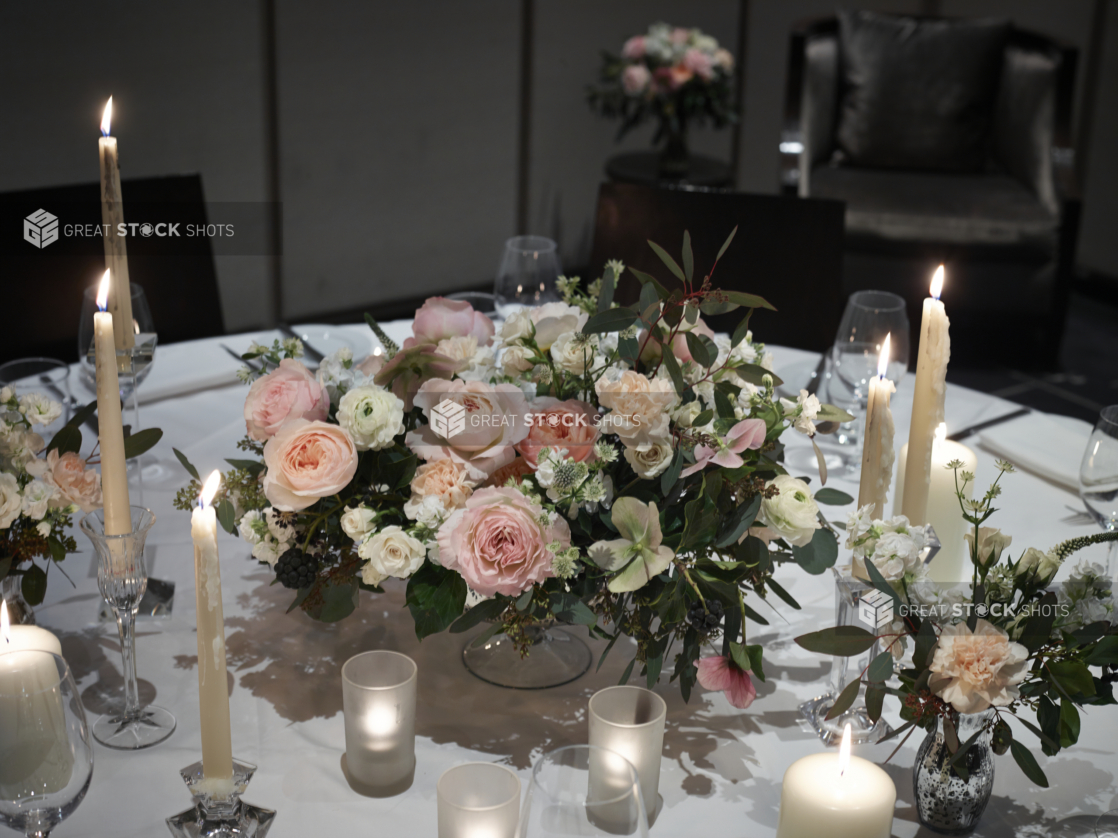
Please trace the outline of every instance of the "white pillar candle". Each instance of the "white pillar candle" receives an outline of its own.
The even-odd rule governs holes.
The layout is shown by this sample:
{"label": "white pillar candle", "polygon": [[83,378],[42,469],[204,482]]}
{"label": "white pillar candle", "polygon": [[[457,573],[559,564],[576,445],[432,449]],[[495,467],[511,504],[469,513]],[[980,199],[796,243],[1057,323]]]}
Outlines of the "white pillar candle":
{"label": "white pillar candle", "polygon": [[896,795],[895,785],[887,774],[878,766],[862,758],[850,756],[850,726],[847,725],[839,753],[820,753],[804,757],[792,764],[784,775],[777,833],[778,838],[890,838]]}
{"label": "white pillar candle", "polygon": [[[963,536],[971,527],[964,519],[956,492],[955,471],[945,467],[954,459],[964,463],[958,471],[976,473],[977,459],[975,452],[960,443],[946,439],[946,424],[941,424],[936,430],[933,445],[926,519],[933,527],[942,547],[928,566],[929,574],[934,581],[945,584],[953,584],[968,581],[971,577],[970,555]],[[900,514],[903,508],[906,459],[908,444],[901,449],[898,477],[898,490],[894,506],[894,514]],[[968,500],[973,496],[973,480],[964,486],[960,480],[959,486]]]}
{"label": "white pillar candle", "polygon": [[128,489],[115,340],[113,333],[114,316],[105,310],[112,272],[106,270],[97,295],[97,304],[100,311],[95,314],[95,356],[102,490],[103,494],[105,530],[106,535],[124,535],[132,532],[130,503]]}
{"label": "white pillar candle", "polygon": [[111,126],[112,100],[111,96],[104,110],[101,126],[102,136],[99,140],[100,173],[103,233],[106,268],[112,272],[113,282],[108,301],[108,310],[112,315],[115,328],[114,341],[117,349],[131,349],[134,345],[134,332],[126,242],[125,237],[120,234],[124,221],[121,192],[117,140],[110,135]]}
{"label": "white pillar candle", "polygon": [[890,358],[890,335],[887,335],[881,346],[878,363],[878,376],[871,379],[866,414],[866,430],[864,436],[862,464],[858,503],[858,509],[871,503],[873,507],[872,519],[879,519],[883,517],[895,458],[893,446],[894,434],[894,424],[890,406],[890,395],[896,392],[893,382],[884,377]]}
{"label": "white pillar candle", "polygon": [[61,656],[62,652],[60,642],[54,634],[40,627],[27,625],[10,625],[6,602],[0,602],[0,634],[4,635],[0,643],[0,653],[7,653],[19,651],[43,651]]}
{"label": "white pillar candle", "polygon": [[926,517],[934,430],[944,419],[947,365],[950,357],[949,321],[943,304],[939,299],[943,284],[944,270],[942,265],[935,271],[930,290],[931,296],[923,302],[921,329],[905,477],[903,514],[915,525],[921,526],[928,521]]}
{"label": "white pillar candle", "polygon": [[220,483],[220,473],[215,471],[206,482],[201,494],[199,507],[192,512],[191,531],[195,555],[199,692],[202,741],[203,774],[206,781],[232,781],[231,731],[221,584],[217,537],[216,513],[211,503]]}

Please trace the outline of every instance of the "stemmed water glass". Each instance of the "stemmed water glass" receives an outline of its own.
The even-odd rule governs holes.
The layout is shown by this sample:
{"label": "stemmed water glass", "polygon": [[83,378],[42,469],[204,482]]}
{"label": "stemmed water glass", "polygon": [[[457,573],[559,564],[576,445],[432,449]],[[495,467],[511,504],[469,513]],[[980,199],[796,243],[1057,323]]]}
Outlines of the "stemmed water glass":
{"label": "stemmed water glass", "polygon": [[[1118,404],[1103,408],[1089,439],[1079,471],[1079,485],[1080,495],[1089,513],[1105,531],[1112,532],[1118,529]],[[1112,580],[1118,573],[1118,542],[1110,542],[1107,556],[1107,574]]]}
{"label": "stemmed water glass", "polygon": [[125,685],[123,710],[101,716],[93,726],[93,737],[103,745],[120,750],[136,750],[152,746],[168,738],[176,727],[175,717],[169,711],[154,705],[142,706],[139,700],[135,658],[135,623],[137,611],[148,581],[143,555],[146,537],[155,521],[155,515],[148,509],[131,506],[132,533],[111,536],[104,531],[104,509],[92,511],[80,521],[80,527],[93,543],[98,559],[98,588],[116,616],[121,646]]}
{"label": "stemmed water glass", "polygon": [[0,823],[33,838],[44,838],[79,806],[89,788],[93,765],[93,750],[78,690],[65,659],[49,652],[24,650],[0,655],[0,715],[5,721],[0,730]]}
{"label": "stemmed water glass", "polygon": [[559,299],[556,289],[556,280],[562,272],[556,242],[545,237],[528,235],[510,238],[505,245],[494,288],[498,313],[504,317],[520,306],[534,306]]}

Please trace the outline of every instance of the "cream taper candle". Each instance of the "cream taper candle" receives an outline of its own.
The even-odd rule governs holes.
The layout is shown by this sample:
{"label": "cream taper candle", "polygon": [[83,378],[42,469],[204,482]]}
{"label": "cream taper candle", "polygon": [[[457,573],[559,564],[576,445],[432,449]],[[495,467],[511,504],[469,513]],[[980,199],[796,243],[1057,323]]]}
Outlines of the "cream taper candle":
{"label": "cream taper candle", "polygon": [[879,519],[883,517],[895,459],[893,446],[894,434],[894,424],[890,406],[890,395],[896,392],[893,382],[885,377],[890,357],[890,335],[887,335],[882,344],[878,361],[878,375],[870,381],[867,407],[858,503],[859,509],[866,505],[873,504],[872,519]]}
{"label": "cream taper candle", "polygon": [[211,503],[220,483],[220,472],[214,471],[206,482],[200,497],[199,506],[192,512],[191,531],[195,555],[198,663],[203,773],[206,780],[223,781],[232,779],[231,730],[219,558],[217,543],[217,524],[215,510]]}
{"label": "cream taper candle", "polygon": [[117,349],[130,349],[134,346],[135,334],[133,323],[129,274],[120,181],[117,140],[111,134],[112,96],[104,109],[101,125],[102,136],[99,140],[100,173],[104,251],[106,266],[111,272],[114,281],[108,298],[108,311],[112,314],[115,329],[114,340]]}
{"label": "cream taper candle", "polygon": [[106,269],[97,296],[98,312],[94,315],[95,327],[94,339],[102,488],[104,508],[105,534],[110,535],[124,535],[132,532],[131,514],[128,488],[115,339],[113,333],[114,316],[105,310],[112,272]]}
{"label": "cream taper candle", "polygon": [[935,272],[931,285],[929,298],[924,301],[922,314],[921,329],[905,476],[903,513],[911,523],[920,526],[926,523],[927,504],[934,430],[944,419],[947,364],[950,357],[949,321],[940,298],[945,270],[941,264]]}

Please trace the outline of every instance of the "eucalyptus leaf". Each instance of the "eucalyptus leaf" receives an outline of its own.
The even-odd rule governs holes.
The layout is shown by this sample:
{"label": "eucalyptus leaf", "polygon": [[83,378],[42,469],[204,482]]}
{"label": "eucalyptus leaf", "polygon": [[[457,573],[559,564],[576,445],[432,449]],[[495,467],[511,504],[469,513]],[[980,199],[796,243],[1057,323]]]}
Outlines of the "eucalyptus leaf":
{"label": "eucalyptus leaf", "polygon": [[201,480],[198,472],[196,468],[181,451],[176,448],[171,448],[177,458],[190,475],[196,480]]}
{"label": "eucalyptus leaf", "polygon": [[1015,739],[1010,744],[1011,753],[1024,774],[1037,785],[1043,788],[1049,788],[1049,783],[1047,778],[1029,749]]}
{"label": "eucalyptus leaf", "polygon": [[597,311],[601,312],[609,310],[612,304],[616,288],[616,284],[619,277],[614,269],[608,265],[603,273],[601,287],[598,298],[597,307]]}
{"label": "eucalyptus leaf", "polygon": [[826,715],[825,720],[830,720],[845,713],[852,706],[858,695],[861,684],[859,680],[855,679],[848,684],[837,697]]}
{"label": "eucalyptus leaf", "polygon": [[675,276],[682,281],[686,278],[683,271],[673,258],[660,246],[648,239],[648,244],[665,265],[671,272]]}
{"label": "eucalyptus leaf", "polygon": [[694,261],[690,233],[685,230],[683,237],[682,254],[683,268],[686,279],[689,283],[693,279],[694,267]]}
{"label": "eucalyptus leaf", "polygon": [[156,428],[146,428],[128,436],[124,440],[124,453],[126,459],[133,459],[145,453],[156,445],[163,436],[163,430]]}
{"label": "eucalyptus leaf", "polygon": [[582,330],[583,334],[607,333],[620,331],[629,327],[638,320],[638,315],[632,308],[622,307],[599,312],[588,319]]}
{"label": "eucalyptus leaf", "polygon": [[820,488],[813,496],[817,503],[828,505],[845,506],[855,501],[852,496],[834,488]]}
{"label": "eucalyptus leaf", "polygon": [[719,250],[715,260],[716,262],[720,260],[732,242],[738,229],[736,224]]}
{"label": "eucalyptus leaf", "polygon": [[870,649],[875,641],[875,635],[857,626],[834,626],[796,637],[795,642],[806,650],[817,653],[842,657],[853,657]]}

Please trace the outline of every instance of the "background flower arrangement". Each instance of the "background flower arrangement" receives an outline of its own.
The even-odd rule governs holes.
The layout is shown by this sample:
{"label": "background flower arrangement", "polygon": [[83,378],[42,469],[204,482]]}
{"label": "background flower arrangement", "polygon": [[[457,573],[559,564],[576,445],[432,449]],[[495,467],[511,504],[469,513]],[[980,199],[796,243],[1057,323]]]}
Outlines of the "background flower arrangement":
{"label": "background flower arrangement", "polygon": [[[238,446],[254,456],[231,461],[217,515],[227,531],[240,533],[284,585],[297,591],[293,605],[320,620],[341,620],[355,609],[360,589],[376,591],[389,576],[407,580],[407,602],[420,638],[443,629],[461,633],[489,621],[477,644],[500,632],[528,647],[524,629],[548,620],[582,624],[612,645],[624,634],[637,641],[623,681],[638,667],[651,685],[667,666],[687,696],[697,679],[745,707],[755,694],[749,673],[763,678],[761,646],[748,644],[745,619],[766,625],[757,603],[774,595],[792,607],[800,607],[772,577],[777,563],[795,562],[811,573],[823,573],[837,558],[837,541],[817,503],[849,503],[850,497],[787,475],[781,465],[782,435],[791,428],[812,435],[815,421],[844,421],[850,416],[803,393],[795,401],[775,397],[771,358],[748,330],[751,311],[770,304],[754,295],[715,289],[709,276],[696,282],[689,235],[684,237],[681,264],[652,244],[676,281],[666,284],[640,271],[640,302],[622,307],[612,301],[622,265],[610,262],[602,278],[584,287],[578,278],[561,280],[564,301],[515,312],[499,328],[465,303],[433,297],[416,312],[412,336],[399,348],[369,319],[387,351],[356,364],[345,350],[325,360],[315,377],[299,361],[298,341],[255,348],[246,356],[264,360],[271,371],[253,380],[245,406],[247,436]],[[745,316],[731,337],[714,335],[701,317],[742,308]],[[195,479],[175,502],[186,510],[198,495],[197,472],[179,455]],[[674,661],[667,658],[672,641],[680,641]],[[469,590],[483,599],[466,608]]]}
{"label": "background flower arrangement", "polygon": [[698,29],[687,29],[658,23],[650,26],[647,34],[635,36],[626,41],[619,56],[604,51],[599,81],[588,87],[587,98],[592,109],[607,118],[620,120],[618,139],[651,117],[659,123],[652,143],[666,142],[660,166],[664,174],[683,175],[687,169],[686,133],[690,124],[710,121],[716,129],[736,121],[732,98],[733,56],[714,39]]}

